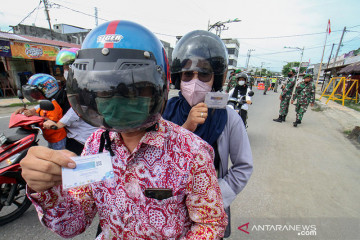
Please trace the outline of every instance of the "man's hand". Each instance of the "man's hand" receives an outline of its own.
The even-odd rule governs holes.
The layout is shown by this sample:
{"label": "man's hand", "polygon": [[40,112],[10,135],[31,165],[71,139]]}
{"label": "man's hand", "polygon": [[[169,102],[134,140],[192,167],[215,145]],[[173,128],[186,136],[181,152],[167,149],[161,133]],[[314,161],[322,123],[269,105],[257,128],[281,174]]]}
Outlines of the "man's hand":
{"label": "man's hand", "polygon": [[30,109],[22,108],[21,108],[17,110],[16,109],[15,114],[23,113],[25,116],[29,117],[30,116],[36,115],[36,109],[34,108]]}
{"label": "man's hand", "polygon": [[279,96],[280,101],[284,100],[283,99],[282,95]]}
{"label": "man's hand", "polygon": [[56,123],[57,122],[55,122],[51,120],[48,120],[43,123],[43,128],[47,129],[51,129],[51,126],[55,126],[58,127]]}
{"label": "man's hand", "polygon": [[251,100],[247,100],[246,103],[250,105],[251,103],[252,105],[252,101]]}
{"label": "man's hand", "polygon": [[203,124],[205,121],[208,115],[208,109],[206,104],[204,103],[198,103],[197,105],[193,106],[189,113],[188,117],[186,121],[182,126],[190,131],[194,132],[199,124]]}
{"label": "man's hand", "polygon": [[27,183],[28,187],[37,192],[42,192],[62,183],[61,174],[61,167],[74,168],[76,165],[74,161],[69,158],[72,156],[76,156],[76,154],[71,152],[67,150],[54,150],[41,146],[37,146],[35,147],[31,147],[28,152],[24,159],[21,160],[20,164],[22,168],[22,176]]}
{"label": "man's hand", "polygon": [[311,103],[310,106],[313,107],[314,105],[314,103]]}

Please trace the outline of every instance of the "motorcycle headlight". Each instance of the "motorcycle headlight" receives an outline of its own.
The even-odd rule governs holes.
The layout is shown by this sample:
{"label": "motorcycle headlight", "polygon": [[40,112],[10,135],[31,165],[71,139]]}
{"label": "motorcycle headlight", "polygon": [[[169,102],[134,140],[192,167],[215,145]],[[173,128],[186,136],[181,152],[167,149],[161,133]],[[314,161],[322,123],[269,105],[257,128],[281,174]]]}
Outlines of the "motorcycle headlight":
{"label": "motorcycle headlight", "polygon": [[9,157],[10,158],[5,159],[1,162],[0,163],[0,169],[7,167],[13,164],[20,154],[21,153],[18,153],[14,155]]}

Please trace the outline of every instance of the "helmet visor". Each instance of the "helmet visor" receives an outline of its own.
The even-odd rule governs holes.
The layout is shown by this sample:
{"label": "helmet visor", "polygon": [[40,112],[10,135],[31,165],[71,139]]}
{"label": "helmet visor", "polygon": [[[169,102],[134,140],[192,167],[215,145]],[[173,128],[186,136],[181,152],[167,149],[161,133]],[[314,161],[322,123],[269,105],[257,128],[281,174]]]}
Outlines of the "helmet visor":
{"label": "helmet visor", "polygon": [[25,98],[31,102],[37,102],[35,101],[46,99],[45,97],[39,89],[35,86],[26,84],[22,86],[22,92]]}
{"label": "helmet visor", "polygon": [[164,81],[162,75],[164,71],[157,71],[154,65],[150,64],[146,66],[139,68],[123,70],[107,70],[101,71],[97,70],[89,71],[84,71],[76,69],[70,71],[67,86],[68,98],[71,105],[78,115],[91,125],[116,131],[125,132],[149,127],[155,123],[161,116],[161,110],[164,100],[163,95],[167,89],[163,89]]}

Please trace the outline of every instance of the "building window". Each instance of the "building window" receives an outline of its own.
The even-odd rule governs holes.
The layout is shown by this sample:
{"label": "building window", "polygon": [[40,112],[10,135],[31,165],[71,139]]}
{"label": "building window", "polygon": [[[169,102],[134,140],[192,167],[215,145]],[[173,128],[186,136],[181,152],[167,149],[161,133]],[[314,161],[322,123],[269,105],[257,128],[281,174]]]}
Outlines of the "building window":
{"label": "building window", "polygon": [[235,50],[237,49],[233,48],[228,48],[227,51],[228,49],[228,54],[235,54]]}

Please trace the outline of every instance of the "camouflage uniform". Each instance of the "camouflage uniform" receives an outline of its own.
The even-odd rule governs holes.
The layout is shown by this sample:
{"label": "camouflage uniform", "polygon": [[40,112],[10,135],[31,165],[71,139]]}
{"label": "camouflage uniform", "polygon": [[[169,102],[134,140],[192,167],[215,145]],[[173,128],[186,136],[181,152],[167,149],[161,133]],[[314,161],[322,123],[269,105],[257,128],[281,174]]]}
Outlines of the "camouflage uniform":
{"label": "camouflage uniform", "polygon": [[255,82],[254,77],[250,76],[249,79],[250,79],[249,83],[249,87],[252,91],[252,87],[254,84],[254,80]]}
{"label": "camouflage uniform", "polygon": [[227,93],[237,85],[237,79],[235,75],[231,77],[228,83],[226,90]]}
{"label": "camouflage uniform", "polygon": [[292,100],[297,100],[295,111],[296,111],[296,120],[301,122],[303,116],[306,111],[309,104],[315,102],[315,84],[311,81],[307,83],[305,81],[301,81],[296,87]]}
{"label": "camouflage uniform", "polygon": [[266,93],[270,85],[270,78],[267,77],[265,80],[265,86],[264,93],[262,94],[266,95]]}
{"label": "camouflage uniform", "polygon": [[289,105],[293,89],[295,85],[295,78],[289,78],[281,94],[282,98],[280,105],[279,115],[284,116],[286,116],[288,112]]}

